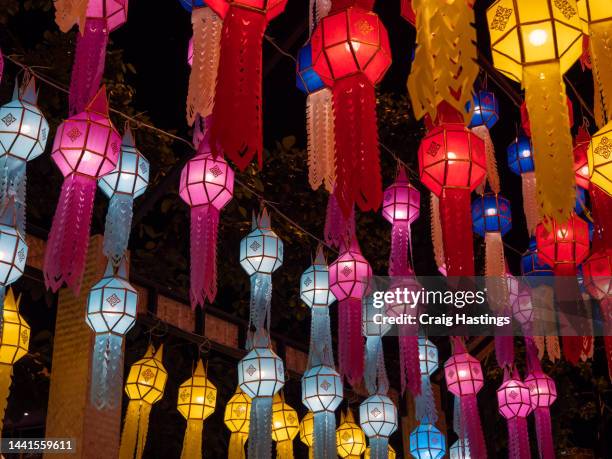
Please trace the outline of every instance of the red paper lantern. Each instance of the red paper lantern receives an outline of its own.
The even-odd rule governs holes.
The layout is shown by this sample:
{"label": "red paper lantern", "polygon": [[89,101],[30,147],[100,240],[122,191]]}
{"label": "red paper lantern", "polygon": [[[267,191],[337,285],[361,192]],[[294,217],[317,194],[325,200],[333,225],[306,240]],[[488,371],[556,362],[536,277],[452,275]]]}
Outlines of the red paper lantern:
{"label": "red paper lantern", "polygon": [[375,84],[380,81],[391,63],[391,54],[387,31],[376,14],[369,10],[373,2],[369,0],[337,1],[333,3],[330,15],[321,19],[314,31],[311,39],[313,68],[325,83],[333,89],[334,127],[336,151],[336,198],[346,218],[356,202],[362,210],[377,210],[382,198],[382,183],[380,171],[376,110]]}
{"label": "red paper lantern", "polygon": [[[529,116],[525,102],[523,102],[520,108],[521,120],[521,124],[523,129],[527,136],[531,137],[530,122]],[[567,101],[570,129],[574,124],[573,104],[568,96]]]}
{"label": "red paper lantern", "polygon": [[603,300],[612,297],[612,248],[598,250],[589,256],[582,266],[584,286],[588,293],[594,298],[598,300]]}
{"label": "red paper lantern", "polygon": [[536,231],[536,235],[538,254],[541,261],[551,266],[555,274],[559,276],[575,276],[578,264],[585,260],[589,252],[589,232],[587,222],[573,214],[567,222],[560,224],[553,220],[551,226],[550,230],[545,227],[543,223],[538,224]]}

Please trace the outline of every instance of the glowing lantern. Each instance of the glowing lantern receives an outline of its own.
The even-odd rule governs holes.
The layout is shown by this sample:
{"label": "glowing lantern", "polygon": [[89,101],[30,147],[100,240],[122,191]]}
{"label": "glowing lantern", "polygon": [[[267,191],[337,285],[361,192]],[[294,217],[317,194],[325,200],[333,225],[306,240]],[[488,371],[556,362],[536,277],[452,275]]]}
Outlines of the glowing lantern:
{"label": "glowing lantern", "polygon": [[234,172],[224,159],[220,156],[214,157],[211,152],[206,141],[201,141],[198,147],[198,154],[187,162],[181,173],[179,188],[179,196],[191,207],[190,254],[191,265],[190,276],[190,294],[192,309],[199,305],[203,307],[206,299],[212,303],[216,297],[217,289],[217,243],[220,212],[232,198],[234,183]]}
{"label": "glowing lantern", "polygon": [[[396,459],[397,455],[395,451],[391,445],[388,446],[387,457],[389,459]],[[365,450],[364,459],[371,459],[371,448],[369,447]]]}
{"label": "glowing lantern", "polygon": [[484,379],[479,361],[468,353],[463,343],[459,338],[454,338],[454,353],[445,363],[444,370],[447,387],[452,394],[460,398],[461,418],[464,424],[462,429],[469,443],[471,453],[476,457],[486,457],[486,449],[477,403],[477,393],[483,386]]}
{"label": "glowing lantern", "polygon": [[13,283],[22,276],[25,269],[28,251],[28,247],[24,235],[17,227],[15,205],[13,199],[9,199],[8,202],[2,204],[0,216],[0,310],[4,297],[4,291],[6,286]]}
{"label": "glowing lantern", "polygon": [[95,334],[95,343],[93,351],[93,359],[91,381],[91,402],[100,409],[114,409],[120,405],[120,393],[113,389],[121,384],[123,365],[123,339],[135,322],[138,299],[138,292],[128,283],[126,262],[124,258],[118,268],[114,268],[112,262],[108,262],[103,278],[91,288],[88,296],[86,321]]}
{"label": "glowing lantern", "polygon": [[589,174],[589,179],[592,184],[597,186],[609,195],[612,195],[612,168],[610,158],[612,151],[612,120],[593,135],[587,151],[588,166]]}
{"label": "glowing lantern", "polygon": [[272,438],[276,443],[277,459],[286,459],[293,458],[293,441],[299,431],[299,421],[297,413],[291,406],[286,403],[282,394],[275,394],[272,409]]}
{"label": "glowing lantern", "polygon": [[142,359],[133,364],[126,380],[125,391],[129,399],[121,440],[119,455],[119,459],[128,459],[132,458],[141,459],[146,442],[147,437],[150,412],[153,404],[159,401],[163,395],[168,376],[167,372],[162,363],[163,344],[156,351],[150,345]]}
{"label": "glowing lantern", "polygon": [[225,408],[224,419],[224,423],[231,433],[228,451],[228,459],[244,459],[245,455],[244,446],[248,438],[250,421],[251,403],[251,399],[237,386],[235,393],[228,402]]}
{"label": "glowing lantern", "polygon": [[[495,152],[495,148],[489,131],[494,124],[498,121],[499,115],[499,109],[497,100],[494,93],[485,90],[481,90],[476,93],[473,100],[474,108],[469,128],[484,141],[485,147],[487,174],[487,179],[491,190],[495,193],[500,193],[500,181],[498,173]],[[468,103],[468,111],[472,103]]]}
{"label": "glowing lantern", "polygon": [[98,183],[99,187],[110,200],[106,219],[103,252],[116,266],[124,256],[128,246],[133,213],[133,200],[144,193],[148,185],[150,165],[148,161],[135,146],[134,138],[130,129],[126,128],[122,142],[120,155],[115,170],[101,178]]}
{"label": "glowing lantern", "polygon": [[259,458],[265,458],[270,456],[272,433],[272,414],[273,396],[284,386],[285,378],[283,362],[271,349],[263,347],[254,347],[238,364],[238,381],[240,389],[252,400],[250,417],[248,457],[252,459]]}
{"label": "glowing lantern", "polygon": [[563,1],[546,0],[535,4],[529,0],[497,0],[487,9],[487,15],[494,66],[508,77],[522,84],[525,88],[525,100],[530,119],[537,120],[531,127],[537,182],[537,196],[542,216],[565,222],[569,218],[574,205],[574,180],[570,121],[562,76],[578,59],[582,53],[582,34],[580,20],[573,0]]}
{"label": "glowing lantern", "polygon": [[[80,32],[77,36],[75,58],[72,70],[69,95],[70,114],[81,113],[95,95],[100,85],[104,71],[107,44],[109,34],[127,21],[128,2],[124,0],[92,0],[87,2],[84,24],[79,20],[79,26]],[[68,32],[75,21],[64,24],[57,22],[63,32]],[[56,8],[58,12],[62,9],[56,3]],[[64,3],[60,1],[60,6]]]}
{"label": "glowing lantern", "polygon": [[[371,11],[373,0],[357,1],[336,1],[332,2],[331,13],[320,20],[311,36],[313,68],[325,83],[332,88],[334,114],[336,187],[334,192],[344,215],[348,217],[355,202],[364,211],[378,209],[382,196],[382,182],[380,171],[376,110],[376,100],[374,87],[382,78],[391,63],[391,54],[387,32],[377,15]],[[363,127],[355,131],[357,125]]]}
{"label": "glowing lantern", "polygon": [[108,113],[108,106],[104,87],[103,86],[84,111],[67,119],[58,127],[52,150],[52,158],[64,176],[64,181],[47,243],[44,262],[45,285],[56,292],[65,282],[75,293],[79,291],[85,264],[96,187],[98,179],[113,171],[116,165],[121,144],[121,138],[110,121]]}
{"label": "glowing lantern", "polygon": [[506,273],[506,281],[509,301],[513,318],[522,326],[524,334],[530,334],[531,329],[531,325],[533,321],[533,308],[530,291],[526,285],[525,285],[510,273]]}
{"label": "glowing lantern", "polygon": [[449,448],[449,455],[450,459],[471,459],[468,442],[464,439],[459,439]]}
{"label": "glowing lantern", "polygon": [[262,42],[268,22],[284,11],[287,0],[208,0],[207,4],[223,21],[218,69],[213,111],[215,122],[211,129],[211,146],[214,152],[221,151],[243,171],[256,155],[261,169],[262,164],[263,147],[262,118]]}
{"label": "glowing lantern", "polygon": [[26,163],[42,154],[47,142],[49,127],[44,115],[37,106],[37,92],[34,78],[26,74],[21,89],[15,86],[12,100],[0,108],[0,162],[3,187],[0,198],[4,201],[9,196],[14,196],[18,210],[17,215],[17,223],[21,232],[25,234],[26,178]]}
{"label": "glowing lantern", "polygon": [[[305,444],[308,448],[309,452],[309,459],[314,459],[314,416],[313,412],[309,411],[302,419],[299,426],[299,433],[300,441]],[[333,432],[335,434],[335,428]],[[335,450],[333,452],[335,455]],[[335,442],[334,445],[335,448]]]}
{"label": "glowing lantern", "polygon": [[538,255],[537,242],[535,236],[530,239],[528,250],[523,255],[521,261],[521,268],[523,276],[531,277],[536,276],[549,276],[553,275],[552,269],[540,259]]}
{"label": "glowing lantern", "polygon": [[533,234],[539,220],[539,212],[536,197],[536,182],[534,158],[531,142],[527,136],[520,135],[507,147],[508,165],[511,171],[517,175],[520,175],[522,182],[523,207],[529,234]]}
{"label": "glowing lantern", "polygon": [[482,182],[486,174],[484,144],[482,140],[464,126],[460,114],[441,107],[438,121],[442,123],[432,128],[422,140],[418,150],[419,164],[419,173],[423,184],[439,198],[439,213],[444,246],[445,265],[448,276],[457,276],[474,275],[472,244],[466,244],[465,235],[470,234],[471,222],[469,206],[470,192],[476,189]]}
{"label": "glowing lantern", "polygon": [[362,430],[369,439],[369,443],[375,458],[383,458],[386,453],[387,455],[389,436],[397,430],[397,410],[390,398],[385,395],[379,394],[372,395],[362,402],[359,409],[360,423]]}
{"label": "glowing lantern", "polygon": [[358,425],[354,422],[354,418],[352,412],[349,407],[345,416],[342,412],[340,424],[336,431],[336,443],[338,455],[342,458],[347,458],[351,459],[356,457],[360,457],[364,452],[366,448],[366,438],[364,433]]}
{"label": "glowing lantern", "polygon": [[427,423],[420,423],[415,430],[410,433],[410,452],[415,459],[440,459],[446,454],[446,441],[444,436],[433,424]]}
{"label": "glowing lantern", "polygon": [[191,0],[187,8],[191,13],[191,19],[193,31],[193,36],[190,42],[192,59],[190,64],[191,66],[186,107],[187,107],[187,121],[189,125],[193,124],[197,115],[207,117],[212,113],[219,60],[220,56],[220,47],[222,20],[203,0]]}
{"label": "glowing lantern", "polygon": [[576,137],[573,151],[574,159],[574,168],[576,185],[582,189],[589,189],[590,181],[588,162],[587,155],[591,139],[591,138],[585,126],[581,126],[578,130]]}
{"label": "glowing lantern", "polygon": [[202,445],[203,421],[211,415],[215,410],[217,395],[217,389],[208,379],[203,364],[202,360],[199,360],[191,378],[181,384],[178,391],[178,397],[177,408],[180,413],[187,421],[187,426],[185,434],[181,456],[196,459],[202,459]]}
{"label": "glowing lantern", "polygon": [[566,223],[560,224],[554,220],[549,231],[541,222],[536,229],[536,235],[538,254],[540,260],[552,267],[554,273],[558,276],[575,276],[577,265],[581,263],[588,256],[589,250],[589,235],[588,226],[586,222],[573,214]]}
{"label": "glowing lantern", "polygon": [[1,312],[2,318],[2,328],[0,334],[0,429],[2,428],[12,379],[13,364],[27,354],[30,337],[30,327],[19,312],[19,308],[20,296],[16,300],[11,289],[9,289],[4,300],[4,304]]}
{"label": "glowing lantern", "polygon": [[363,375],[364,364],[363,347],[363,340],[361,336],[362,318],[362,308],[361,301],[372,273],[371,267],[361,253],[357,240],[353,238],[349,246],[344,245],[338,258],[330,265],[329,270],[330,290],[337,299],[339,304],[338,318],[339,316],[338,336],[340,340],[338,347],[340,370],[340,374],[345,377],[353,384],[357,383]]}
{"label": "glowing lantern", "polygon": [[313,68],[311,43],[307,43],[298,51],[296,75],[297,87],[303,92],[307,94],[306,107],[309,183],[312,189],[316,190],[323,184],[326,190],[332,194],[334,190],[336,173],[335,164],[334,118],[332,100],[332,92],[325,84]]}
{"label": "glowing lantern", "polygon": [[523,458],[530,457],[530,451],[527,421],[527,417],[532,410],[530,398],[530,392],[526,384],[522,383],[515,372],[511,379],[507,373],[504,381],[497,391],[497,397],[500,414],[506,419],[508,424],[509,447],[509,457],[516,458]]}

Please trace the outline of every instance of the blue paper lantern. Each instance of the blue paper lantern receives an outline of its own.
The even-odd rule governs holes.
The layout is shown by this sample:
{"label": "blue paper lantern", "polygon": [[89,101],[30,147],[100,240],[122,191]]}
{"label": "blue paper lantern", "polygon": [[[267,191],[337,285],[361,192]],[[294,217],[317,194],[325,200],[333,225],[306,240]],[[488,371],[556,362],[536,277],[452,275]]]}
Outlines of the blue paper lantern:
{"label": "blue paper lantern", "polygon": [[297,58],[296,83],[297,87],[304,93],[309,94],[319,90],[325,87],[325,84],[313,68],[311,44],[308,43],[299,50]]}
{"label": "blue paper lantern", "polygon": [[333,368],[322,365],[309,368],[304,374],[302,380],[302,400],[305,406],[311,411],[316,414],[323,411],[334,412],[343,400],[343,385],[341,377]]}
{"label": "blue paper lantern", "polygon": [[521,269],[523,276],[553,276],[553,271],[549,266],[540,261],[537,252],[537,243],[535,237],[531,237],[528,250],[523,255],[521,261]]}
{"label": "blue paper lantern", "polygon": [[440,459],[446,454],[446,441],[444,436],[434,425],[424,422],[423,421],[410,435],[410,453],[417,459]]}
{"label": "blue paper lantern", "polygon": [[282,265],[283,257],[283,243],[274,232],[271,228],[269,215],[264,208],[260,218],[253,222],[252,231],[240,241],[240,263],[243,269],[250,275],[257,273],[264,274],[271,274]]}
{"label": "blue paper lantern", "polygon": [[28,251],[28,247],[24,236],[16,226],[16,220],[14,200],[10,199],[3,208],[0,218],[0,299],[0,311],[4,297],[4,287],[14,282],[22,276],[25,268]]}
{"label": "blue paper lantern", "polygon": [[473,231],[483,237],[488,232],[499,232],[503,237],[511,228],[512,215],[509,201],[498,194],[492,193],[485,193],[484,195],[475,199],[472,204]]}
{"label": "blue paper lantern", "polygon": [[422,376],[430,376],[437,370],[439,362],[438,351],[437,347],[428,339],[421,337],[418,340],[418,347],[419,355],[420,371]]}
{"label": "blue paper lantern", "polygon": [[303,273],[300,279],[300,296],[303,302],[310,307],[319,306],[328,306],[337,300],[329,288],[329,269],[324,259],[322,251],[317,252],[317,258],[313,264]]}
{"label": "blue paper lantern", "polygon": [[397,428],[397,409],[389,397],[381,394],[373,394],[361,403],[359,410],[360,424],[366,436],[370,438],[375,437],[389,437]]}
{"label": "blue paper lantern", "polygon": [[507,155],[508,165],[511,171],[517,175],[521,175],[525,173],[534,172],[535,168],[532,145],[530,139],[524,135],[520,135],[507,147]]}
{"label": "blue paper lantern", "polygon": [[575,210],[576,214],[580,215],[583,214],[586,207],[586,194],[584,189],[578,186],[576,188],[576,199]]}
{"label": "blue paper lantern", "polygon": [[[484,125],[489,129],[491,129],[499,119],[499,107],[497,98],[493,92],[485,90],[480,90],[475,94],[473,99],[474,105],[473,115],[469,127],[471,128]],[[471,102],[468,102],[467,109],[469,110],[471,106]]]}

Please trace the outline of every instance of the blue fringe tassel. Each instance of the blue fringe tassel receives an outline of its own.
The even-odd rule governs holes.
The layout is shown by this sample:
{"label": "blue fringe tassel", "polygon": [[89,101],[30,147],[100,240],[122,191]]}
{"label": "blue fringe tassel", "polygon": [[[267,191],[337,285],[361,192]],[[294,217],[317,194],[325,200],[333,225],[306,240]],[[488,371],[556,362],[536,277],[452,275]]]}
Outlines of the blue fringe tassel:
{"label": "blue fringe tassel", "polygon": [[380,437],[370,437],[370,459],[388,459],[388,437]]}
{"label": "blue fringe tassel", "polygon": [[111,410],[119,407],[121,401],[122,391],[122,351],[123,337],[119,335],[109,333],[107,334],[97,334],[95,338],[95,343],[93,353],[93,358],[91,384],[91,402],[100,410],[106,409]]}
{"label": "blue fringe tassel", "polygon": [[248,454],[248,459],[267,459],[271,457],[272,435],[272,409],[273,397],[254,397],[252,401],[250,423],[249,429]]}
{"label": "blue fringe tassel", "polygon": [[127,249],[130,235],[133,215],[133,196],[129,194],[114,193],[110,200],[106,218],[104,238],[103,252],[106,257],[112,260],[114,265],[117,265],[123,257]]}
{"label": "blue fringe tassel", "polygon": [[314,450],[314,459],[337,459],[336,444],[336,421],[334,412],[328,411],[314,413],[314,442],[313,446]]}

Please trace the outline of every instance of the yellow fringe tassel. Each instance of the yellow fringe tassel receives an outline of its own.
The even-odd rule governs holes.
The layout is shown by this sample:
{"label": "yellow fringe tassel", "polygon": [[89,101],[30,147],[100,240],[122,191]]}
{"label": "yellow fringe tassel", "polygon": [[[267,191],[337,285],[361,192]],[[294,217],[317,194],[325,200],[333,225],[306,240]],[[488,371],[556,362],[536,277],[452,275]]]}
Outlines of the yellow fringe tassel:
{"label": "yellow fringe tassel", "polygon": [[309,183],[312,189],[316,190],[323,184],[328,192],[333,193],[335,182],[335,152],[333,107],[332,102],[332,93],[329,88],[325,88],[308,95],[306,106],[308,149]]}
{"label": "yellow fringe tassel", "polygon": [[612,21],[609,20],[596,23],[590,23],[589,28],[590,37],[589,41],[594,83],[596,88],[595,94],[601,96],[601,114],[606,116],[599,121],[604,125],[608,120],[612,120]]}
{"label": "yellow fringe tassel", "polygon": [[521,175],[522,183],[523,208],[526,219],[527,227],[529,235],[533,235],[536,227],[539,221],[539,217],[538,206],[536,196],[536,177],[534,172],[529,172]]}
{"label": "yellow fringe tassel", "polygon": [[487,180],[491,189],[495,193],[500,193],[500,182],[495,154],[495,148],[490,135],[489,129],[484,125],[480,126],[475,126],[472,130],[475,134],[483,140],[485,145],[487,176]]}
{"label": "yellow fringe tassel", "polygon": [[130,400],[125,417],[120,447],[119,459],[132,459],[135,457],[138,459],[142,458],[147,436],[149,421],[149,417],[152,405],[138,400]]}
{"label": "yellow fringe tassel", "polygon": [[485,235],[485,282],[487,289],[487,296],[491,307],[494,312],[502,311],[508,304],[508,297],[507,284],[505,276],[505,263],[502,238],[501,233],[497,232],[487,232]]}
{"label": "yellow fringe tassel", "polygon": [[532,139],[534,152],[537,193],[541,216],[548,219],[553,218],[560,223],[566,222],[575,206],[575,181],[573,167],[573,148],[565,89],[558,62],[525,66],[523,77],[526,97],[526,104],[531,122]]}
{"label": "yellow fringe tassel", "polygon": [[230,437],[228,453],[228,459],[245,459],[245,444],[248,438],[248,433],[233,432]]}
{"label": "yellow fringe tassel", "polygon": [[181,459],[202,459],[203,433],[203,420],[188,420],[181,454]]}
{"label": "yellow fringe tassel", "polygon": [[431,225],[431,234],[435,261],[439,271],[444,272],[446,271],[445,266],[445,259],[443,241],[441,222],[440,216],[439,199],[434,193],[430,193],[430,203]]}
{"label": "yellow fringe tassel", "polygon": [[545,352],[545,341],[544,336],[533,336],[533,340],[536,346],[538,353],[538,358],[540,361],[543,357]]}
{"label": "yellow fringe tassel", "polygon": [[432,119],[436,119],[437,107],[441,101],[446,101],[463,114],[467,123],[469,115],[464,108],[470,99],[474,82],[479,72],[479,68],[476,62],[477,55],[476,44],[476,32],[473,26],[475,21],[473,9],[464,1],[417,0],[413,0],[413,7],[416,13],[417,41],[415,55],[408,81],[408,89],[416,118],[420,119],[427,113]]}
{"label": "yellow fringe tassel", "polygon": [[204,118],[212,113],[220,52],[220,41],[222,25],[222,20],[208,7],[202,8],[194,8],[192,14],[193,38],[193,60],[189,82],[187,101],[187,121],[189,125],[193,124],[198,113]]}
{"label": "yellow fringe tassel", "polygon": [[7,406],[9,393],[12,380],[12,374],[13,366],[10,364],[6,364],[2,363],[0,366],[0,439],[2,436],[2,430],[5,413]]}
{"label": "yellow fringe tassel", "polygon": [[276,459],[294,459],[293,440],[285,440],[276,443]]}
{"label": "yellow fringe tassel", "polygon": [[55,21],[61,31],[65,33],[69,32],[76,23],[81,31],[83,30],[88,2],[87,0],[54,0],[54,5],[56,12],[55,17]]}

